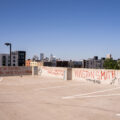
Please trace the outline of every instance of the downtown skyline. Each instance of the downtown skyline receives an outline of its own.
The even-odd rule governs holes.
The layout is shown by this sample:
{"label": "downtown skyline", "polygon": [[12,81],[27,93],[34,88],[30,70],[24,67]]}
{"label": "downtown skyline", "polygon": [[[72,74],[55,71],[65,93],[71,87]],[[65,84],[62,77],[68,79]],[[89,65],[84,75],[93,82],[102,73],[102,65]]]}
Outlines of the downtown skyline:
{"label": "downtown skyline", "polygon": [[67,59],[73,59],[77,60],[90,58],[96,55],[100,57],[105,57],[105,55],[111,53],[115,59],[120,58],[119,50],[120,50],[119,46],[120,42],[120,15],[119,13],[120,9],[119,4],[120,6],[120,0],[97,0],[99,1],[93,0],[89,1],[89,0],[82,1],[82,0],[52,0],[51,1],[47,0],[46,1],[42,0],[38,1],[39,0],[23,0],[19,1],[11,0],[12,1],[5,0],[1,0],[0,3],[0,53],[9,53],[9,49],[3,44],[6,42],[12,43],[12,47],[13,51],[18,50],[25,50],[27,53],[27,58],[31,58],[35,55],[38,55],[43,52],[48,57],[51,53],[58,58]]}

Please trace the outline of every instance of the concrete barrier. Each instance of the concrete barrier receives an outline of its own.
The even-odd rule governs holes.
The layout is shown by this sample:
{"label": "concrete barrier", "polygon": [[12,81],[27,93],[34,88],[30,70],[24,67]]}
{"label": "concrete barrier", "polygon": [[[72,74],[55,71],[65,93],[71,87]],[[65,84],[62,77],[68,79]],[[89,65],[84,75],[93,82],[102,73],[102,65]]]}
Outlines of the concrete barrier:
{"label": "concrete barrier", "polygon": [[77,80],[86,81],[90,81],[96,83],[106,84],[104,83],[108,84],[113,84],[117,83],[116,84],[120,83],[120,70],[111,70],[97,69],[79,69],[73,68],[72,71],[72,80]]}
{"label": "concrete barrier", "polygon": [[37,66],[33,66],[32,69],[32,74],[33,76],[38,75],[38,67]]}
{"label": "concrete barrier", "polygon": [[67,68],[67,74],[66,72],[67,77],[66,80],[72,80],[72,68]]}
{"label": "concrete barrier", "polygon": [[76,80],[92,82],[102,84],[120,84],[120,70],[112,70],[96,69],[85,69],[71,68],[55,67],[47,67],[44,66],[40,67],[0,67],[0,76],[9,76],[26,75],[36,75],[50,77],[59,78],[65,80]]}
{"label": "concrete barrier", "polygon": [[38,75],[50,77],[60,78],[66,80],[77,80],[96,83],[101,84],[120,84],[120,70],[112,70],[96,69],[90,69],[74,68],[64,68],[60,67],[62,68],[58,67],[39,67],[38,70],[38,72],[39,70]]}
{"label": "concrete barrier", "polygon": [[6,66],[4,67],[0,67],[0,76],[13,76],[26,75],[32,75],[32,68],[30,67],[25,67],[21,66],[23,67],[19,67],[13,66],[15,67],[11,66],[7,67]]}
{"label": "concrete barrier", "polygon": [[38,75],[43,76],[51,77],[58,78],[66,80],[67,78],[66,74],[67,72],[67,68],[64,68],[60,67],[62,68],[58,67],[47,67],[41,66],[43,67],[38,67],[38,72],[39,70]]}

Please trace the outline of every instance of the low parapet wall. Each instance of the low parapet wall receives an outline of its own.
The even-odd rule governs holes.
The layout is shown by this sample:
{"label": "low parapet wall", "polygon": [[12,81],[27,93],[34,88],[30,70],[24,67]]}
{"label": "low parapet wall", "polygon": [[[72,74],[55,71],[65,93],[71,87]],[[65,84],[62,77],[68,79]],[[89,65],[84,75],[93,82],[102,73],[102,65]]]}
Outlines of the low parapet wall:
{"label": "low parapet wall", "polygon": [[66,79],[66,75],[65,77],[67,70],[67,68],[53,67],[47,67],[41,66],[43,67],[38,67],[38,72],[39,70],[38,75],[50,77],[58,78],[62,79]]}
{"label": "low parapet wall", "polygon": [[38,75],[50,77],[60,78],[66,80],[78,80],[82,81],[86,82],[85,81],[97,83],[102,84],[116,84],[114,83],[118,84],[119,83],[120,85],[120,70],[113,70],[97,69],[90,69],[74,68],[64,68],[60,67],[62,68],[58,67],[39,67],[38,70],[38,72],[39,70]]}
{"label": "low parapet wall", "polygon": [[32,68],[30,67],[19,67],[13,66],[15,67],[12,66],[8,66],[10,67],[0,67],[0,76],[12,76],[25,75],[32,75]]}
{"label": "low parapet wall", "polygon": [[120,70],[112,70],[96,69],[85,69],[71,68],[55,67],[44,67],[46,66],[38,67],[32,67],[34,68],[28,67],[17,67],[13,66],[15,67],[0,67],[0,76],[10,76],[27,75],[37,75],[41,76],[50,77],[59,78],[65,80],[75,80],[86,81],[102,84],[113,84],[117,83],[115,84],[120,84]]}
{"label": "low parapet wall", "polygon": [[103,84],[105,83],[110,84],[114,84],[115,82],[119,82],[120,84],[120,70],[111,70],[97,69],[79,69],[73,68],[72,71],[72,80],[78,80],[89,81],[99,83],[103,83]]}

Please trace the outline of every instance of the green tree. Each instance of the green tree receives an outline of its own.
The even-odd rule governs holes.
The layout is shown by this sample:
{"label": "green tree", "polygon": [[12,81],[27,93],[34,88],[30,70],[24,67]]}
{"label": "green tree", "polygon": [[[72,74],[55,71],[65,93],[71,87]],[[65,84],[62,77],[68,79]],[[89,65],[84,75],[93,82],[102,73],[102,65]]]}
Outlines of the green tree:
{"label": "green tree", "polygon": [[103,65],[105,69],[119,69],[117,61],[112,59],[107,59],[104,61],[104,65]]}
{"label": "green tree", "polygon": [[118,67],[120,70],[120,60],[117,61]]}

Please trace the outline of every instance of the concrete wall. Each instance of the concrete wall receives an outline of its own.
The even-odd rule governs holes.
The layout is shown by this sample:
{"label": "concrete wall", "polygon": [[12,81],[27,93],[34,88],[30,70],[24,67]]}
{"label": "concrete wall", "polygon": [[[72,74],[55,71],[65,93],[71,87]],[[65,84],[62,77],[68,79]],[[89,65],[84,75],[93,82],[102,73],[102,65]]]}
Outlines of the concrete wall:
{"label": "concrete wall", "polygon": [[38,75],[38,67],[37,66],[33,66],[32,69],[32,73],[33,77],[34,75]]}
{"label": "concrete wall", "polygon": [[17,67],[13,66],[15,67],[0,67],[0,76],[11,76],[24,75],[32,75],[32,68],[30,67]]}
{"label": "concrete wall", "polygon": [[112,70],[96,69],[88,69],[74,68],[70,68],[54,67],[39,67],[38,70],[39,71],[38,75],[50,77],[60,78],[66,80],[75,80],[87,82],[91,82],[101,84],[120,84],[120,70]]}
{"label": "concrete wall", "polygon": [[57,78],[66,79],[67,75],[66,77],[67,68],[53,67],[48,67],[40,66],[42,67],[38,67],[38,71],[39,71],[38,75],[44,76]]}
{"label": "concrete wall", "polygon": [[97,69],[79,69],[73,68],[72,71],[72,80],[76,80],[87,81],[91,81],[91,82],[104,84],[105,83],[109,84],[120,83],[120,70],[111,70]]}
{"label": "concrete wall", "polygon": [[37,75],[41,76],[50,77],[59,78],[65,80],[75,80],[92,82],[102,84],[120,84],[120,70],[112,70],[96,69],[85,69],[71,68],[55,67],[47,67],[43,66],[39,67],[17,67],[13,66],[15,67],[0,67],[0,76],[9,76],[26,75]]}

